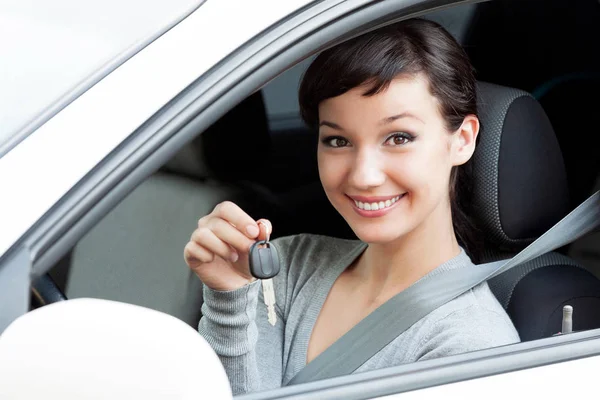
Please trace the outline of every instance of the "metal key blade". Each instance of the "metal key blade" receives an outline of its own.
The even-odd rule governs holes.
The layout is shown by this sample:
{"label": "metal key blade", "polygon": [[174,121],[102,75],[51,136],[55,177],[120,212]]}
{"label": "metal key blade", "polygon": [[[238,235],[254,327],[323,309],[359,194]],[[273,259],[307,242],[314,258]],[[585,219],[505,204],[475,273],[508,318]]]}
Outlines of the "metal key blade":
{"label": "metal key blade", "polygon": [[265,304],[267,306],[268,320],[271,325],[274,327],[277,321],[277,318],[275,310],[275,303],[276,305],[273,283],[272,279],[263,279],[262,282],[263,295]]}

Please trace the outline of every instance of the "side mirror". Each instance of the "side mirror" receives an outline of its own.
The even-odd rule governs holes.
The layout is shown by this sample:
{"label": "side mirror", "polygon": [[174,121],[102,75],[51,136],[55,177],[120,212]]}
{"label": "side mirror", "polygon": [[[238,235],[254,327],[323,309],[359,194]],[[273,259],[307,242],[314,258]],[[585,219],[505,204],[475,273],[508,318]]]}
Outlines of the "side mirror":
{"label": "side mirror", "polygon": [[128,304],[98,299],[75,299],[51,304],[32,311],[15,320],[0,336],[0,398],[13,400],[47,398],[69,400],[80,399],[145,399],[150,400],[195,399],[232,399],[232,394],[228,379],[219,359],[207,342],[192,328],[175,317],[153,310]]}

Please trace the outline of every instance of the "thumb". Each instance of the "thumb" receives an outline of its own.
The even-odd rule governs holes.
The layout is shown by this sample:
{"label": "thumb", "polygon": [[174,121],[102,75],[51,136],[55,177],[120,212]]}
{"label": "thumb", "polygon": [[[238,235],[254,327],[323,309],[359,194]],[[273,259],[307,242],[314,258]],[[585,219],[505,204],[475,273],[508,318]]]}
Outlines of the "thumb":
{"label": "thumb", "polygon": [[270,221],[266,219],[259,219],[257,222],[260,231],[257,240],[266,240],[271,235],[272,231],[272,226]]}

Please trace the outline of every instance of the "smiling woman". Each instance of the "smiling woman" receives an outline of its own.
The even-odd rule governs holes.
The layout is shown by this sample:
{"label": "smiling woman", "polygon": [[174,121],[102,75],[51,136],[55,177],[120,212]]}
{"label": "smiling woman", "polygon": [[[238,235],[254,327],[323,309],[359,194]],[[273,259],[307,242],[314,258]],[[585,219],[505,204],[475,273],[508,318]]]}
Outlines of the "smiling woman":
{"label": "smiling woman", "polygon": [[[348,240],[305,234],[279,238],[272,242],[280,255],[281,271],[274,279],[276,322],[267,316],[267,307],[257,307],[263,300],[259,284],[249,272],[248,251],[255,240],[267,238],[273,228],[268,220],[256,221],[237,205],[228,202],[218,205],[212,213],[202,218],[184,250],[186,262],[204,283],[204,305],[199,330],[220,357],[228,373],[235,394],[285,386],[308,364],[377,308],[420,279],[435,279],[440,272],[473,266],[466,250],[465,217],[460,211],[456,184],[468,176],[468,163],[474,151],[479,129],[476,105],[475,81],[469,61],[458,43],[438,24],[415,18],[349,40],[320,54],[305,73],[300,89],[300,105],[307,124],[319,129],[318,162],[320,179],[329,200],[360,240]],[[513,325],[485,282],[430,313],[401,334],[355,371],[364,371],[518,342],[519,338]]]}
{"label": "smiling woman", "polygon": [[[370,123],[362,119],[364,107],[368,107],[370,114],[381,119],[375,127],[376,131],[389,135],[386,139],[393,139],[395,144],[407,144],[414,141],[427,143],[444,144],[430,136],[420,137],[416,133],[425,130],[446,136],[446,140],[466,139],[468,144],[460,155],[463,159],[451,169],[449,183],[454,231],[462,245],[475,252],[477,244],[471,219],[465,214],[461,203],[468,202],[469,186],[471,178],[471,164],[467,162],[473,152],[479,126],[473,69],[461,47],[457,45],[451,36],[432,22],[417,20],[413,23],[405,22],[399,29],[391,28],[381,29],[364,37],[363,43],[353,46],[339,46],[317,59],[308,70],[299,94],[302,116],[309,125],[327,127],[342,132],[342,127],[330,121],[329,114],[334,113],[340,118],[362,117],[360,121],[348,121],[348,126],[355,128],[348,133],[357,132],[357,127]],[[400,159],[396,157],[393,161],[395,168],[411,168],[421,175],[429,173],[440,175],[434,168],[440,159],[427,160],[422,157],[399,166]],[[321,137],[332,130],[321,127]],[[374,95],[387,89],[388,94],[383,97]],[[462,135],[447,135],[461,129]],[[347,62],[347,60],[367,60],[363,62]]]}
{"label": "smiling woman", "polygon": [[[319,107],[319,116],[323,119],[320,125],[320,142],[318,153],[320,177],[330,201],[351,226],[358,237],[367,242],[391,242],[416,228],[427,215],[437,218],[429,223],[437,228],[438,234],[449,237],[452,226],[449,210],[444,211],[440,208],[448,208],[448,190],[451,173],[455,166],[463,164],[471,157],[477,135],[478,121],[472,114],[464,117],[464,123],[451,133],[446,130],[446,122],[440,114],[437,99],[429,94],[428,81],[424,73],[394,78],[379,95],[364,96],[371,86],[360,86],[341,95],[322,101]],[[377,224],[376,237],[360,228],[363,223],[361,218],[353,227],[355,213],[346,206],[352,206],[363,217],[379,217],[388,212],[403,213],[404,228],[396,222],[382,225],[380,220],[371,220]],[[428,231],[420,230],[432,242],[438,242]],[[397,198],[394,207],[386,206],[385,202]],[[331,128],[330,120],[338,122],[335,129]],[[413,214],[417,219],[406,218]]]}

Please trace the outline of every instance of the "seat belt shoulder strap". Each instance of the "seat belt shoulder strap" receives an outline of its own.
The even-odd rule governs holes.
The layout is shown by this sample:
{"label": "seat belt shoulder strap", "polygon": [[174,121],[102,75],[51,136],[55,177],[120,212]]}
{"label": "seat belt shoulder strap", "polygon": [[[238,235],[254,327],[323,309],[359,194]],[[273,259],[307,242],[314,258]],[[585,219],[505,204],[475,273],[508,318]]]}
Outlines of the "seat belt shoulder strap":
{"label": "seat belt shoulder strap", "polygon": [[575,240],[596,228],[600,223],[600,191],[598,191],[527,247],[510,259],[446,271],[428,279],[420,280],[389,300],[366,317],[300,371],[287,385],[291,385],[350,374],[358,368],[411,326],[434,310],[488,279],[555,249],[563,246]]}

